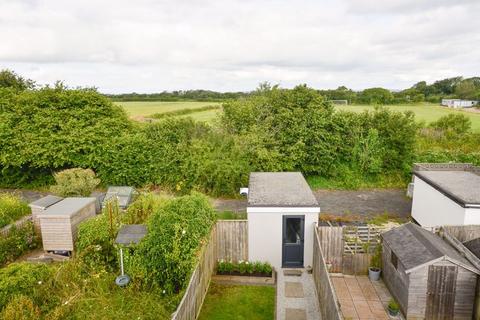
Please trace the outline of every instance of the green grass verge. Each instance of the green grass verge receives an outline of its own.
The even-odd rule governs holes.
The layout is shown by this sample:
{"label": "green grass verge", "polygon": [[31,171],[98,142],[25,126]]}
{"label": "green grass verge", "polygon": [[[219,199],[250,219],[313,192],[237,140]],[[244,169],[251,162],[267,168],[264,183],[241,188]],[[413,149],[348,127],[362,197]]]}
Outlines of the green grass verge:
{"label": "green grass verge", "polygon": [[220,220],[243,220],[247,219],[247,213],[245,212],[241,212],[237,213],[232,211],[224,211],[222,212],[217,212],[217,218]]}
{"label": "green grass verge", "polygon": [[[428,123],[438,120],[441,117],[453,113],[458,112],[463,114],[469,118],[472,122],[472,130],[480,132],[480,113],[477,113],[454,109],[440,106],[440,105],[425,103],[420,103],[418,104],[392,105],[384,106],[390,109],[403,112],[404,111],[413,111],[415,114],[415,118],[419,121],[424,121]],[[350,105],[344,106],[338,105],[334,107],[338,110],[358,112],[366,110],[373,110],[375,106],[369,105]]]}
{"label": "green grass verge", "polygon": [[199,318],[199,320],[274,320],[275,296],[275,288],[264,286],[238,286],[220,285],[212,282],[202,308]]}
{"label": "green grass verge", "polygon": [[159,113],[170,112],[179,110],[184,109],[191,109],[200,108],[208,106],[220,106],[220,103],[210,102],[163,102],[155,101],[157,102],[143,101],[130,101],[128,102],[115,102],[116,105],[123,107],[130,116],[149,116],[153,114]]}
{"label": "green grass verge", "polygon": [[312,189],[350,190],[384,188],[404,188],[407,186],[408,182],[404,176],[400,174],[395,174],[386,176],[382,175],[375,177],[366,177],[353,175],[345,177],[332,177],[312,176],[308,176],[306,179]]}

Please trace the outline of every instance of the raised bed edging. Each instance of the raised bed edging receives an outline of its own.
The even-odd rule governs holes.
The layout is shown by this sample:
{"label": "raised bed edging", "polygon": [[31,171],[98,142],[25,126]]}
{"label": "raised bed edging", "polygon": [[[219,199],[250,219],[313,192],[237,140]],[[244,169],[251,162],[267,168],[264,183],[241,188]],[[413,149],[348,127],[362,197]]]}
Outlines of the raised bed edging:
{"label": "raised bed edging", "polygon": [[269,277],[247,276],[248,275],[243,276],[231,275],[215,275],[217,274],[212,275],[212,281],[215,281],[216,283],[225,284],[248,285],[272,286],[276,286],[276,271],[272,269],[272,275]]}

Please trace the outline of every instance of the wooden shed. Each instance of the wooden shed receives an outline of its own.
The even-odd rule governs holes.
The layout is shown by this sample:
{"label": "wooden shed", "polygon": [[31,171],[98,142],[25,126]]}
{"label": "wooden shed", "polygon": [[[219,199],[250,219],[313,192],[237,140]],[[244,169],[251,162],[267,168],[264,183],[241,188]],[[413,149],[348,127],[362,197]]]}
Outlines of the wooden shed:
{"label": "wooden shed", "polygon": [[409,223],[382,234],[383,242],[383,280],[399,304],[401,309],[408,319],[472,319],[477,281],[477,277],[480,273],[474,266],[449,244],[438,236],[412,223]]}
{"label": "wooden shed", "polygon": [[51,195],[47,195],[47,196],[41,198],[29,204],[29,206],[31,209],[32,215],[32,219],[36,228],[39,229],[40,227],[40,222],[39,215],[41,215],[46,209],[64,199],[61,197]]}
{"label": "wooden shed", "polygon": [[67,198],[47,208],[40,216],[40,224],[44,251],[74,251],[74,242],[76,237],[78,225],[83,221],[94,216],[96,212],[95,207],[96,198]]}

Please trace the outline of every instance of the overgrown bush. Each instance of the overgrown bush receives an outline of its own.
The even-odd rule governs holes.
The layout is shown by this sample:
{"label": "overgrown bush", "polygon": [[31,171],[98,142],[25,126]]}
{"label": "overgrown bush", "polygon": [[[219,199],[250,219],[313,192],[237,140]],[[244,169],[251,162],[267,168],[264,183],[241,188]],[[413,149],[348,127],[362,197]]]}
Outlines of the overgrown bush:
{"label": "overgrown bush", "polygon": [[136,263],[142,273],[145,283],[162,289],[167,293],[176,293],[183,289],[188,282],[191,273],[198,259],[197,255],[203,244],[207,242],[211,228],[215,221],[215,213],[206,197],[200,194],[194,194],[170,200],[151,216],[148,222],[148,233],[135,251]]}
{"label": "overgrown bush", "polygon": [[169,200],[166,196],[156,195],[152,193],[145,193],[147,194],[142,194],[128,207],[127,212],[123,215],[121,219],[123,223],[128,224],[141,224],[145,223],[150,216],[155,212],[158,211],[162,204]]}
{"label": "overgrown bush", "polygon": [[78,228],[78,234],[76,243],[77,255],[87,266],[94,268],[104,268],[107,270],[112,270],[117,267],[117,251],[114,244],[120,225],[120,215],[117,202],[110,202],[103,210],[102,214],[87,220],[80,224]]}
{"label": "overgrown bush", "polygon": [[445,131],[447,133],[451,133],[459,135],[465,134],[471,130],[471,126],[472,124],[470,118],[462,114],[458,113],[452,113],[441,117],[429,125],[434,128]]}
{"label": "overgrown bush", "polygon": [[34,226],[32,222],[28,221],[19,227],[13,226],[11,228],[6,236],[0,234],[0,266],[13,261],[20,256],[30,250],[36,248],[39,244],[40,240],[38,236],[35,232]]}
{"label": "overgrown bush", "polygon": [[1,228],[13,222],[30,213],[30,209],[27,204],[27,203],[22,200],[17,196],[13,194],[7,193],[2,193],[0,196],[0,228]]}
{"label": "overgrown bush", "polygon": [[234,262],[230,261],[219,260],[217,264],[217,273],[222,274],[233,274],[237,273],[244,274],[251,274],[249,275],[255,274],[270,275],[272,272],[272,267],[269,263],[256,261],[255,262],[243,261]]}
{"label": "overgrown bush", "polygon": [[88,196],[92,193],[96,186],[100,185],[100,180],[96,178],[95,174],[92,169],[73,168],[61,171],[54,174],[56,185],[51,186],[51,191],[63,197],[80,196]]}

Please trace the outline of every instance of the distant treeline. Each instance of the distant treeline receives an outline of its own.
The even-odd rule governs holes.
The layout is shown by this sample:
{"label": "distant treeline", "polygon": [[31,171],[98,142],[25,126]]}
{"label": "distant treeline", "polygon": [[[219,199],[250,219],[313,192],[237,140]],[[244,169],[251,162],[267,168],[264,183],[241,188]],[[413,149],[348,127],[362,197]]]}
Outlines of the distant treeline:
{"label": "distant treeline", "polygon": [[237,100],[236,99],[250,95],[250,92],[225,92],[225,93],[206,90],[182,90],[178,91],[169,92],[165,91],[159,93],[145,94],[136,93],[116,94],[105,94],[113,101],[173,101],[171,102],[180,101],[196,101],[219,102],[231,99]]}

